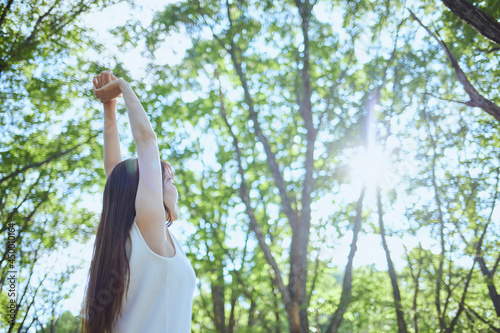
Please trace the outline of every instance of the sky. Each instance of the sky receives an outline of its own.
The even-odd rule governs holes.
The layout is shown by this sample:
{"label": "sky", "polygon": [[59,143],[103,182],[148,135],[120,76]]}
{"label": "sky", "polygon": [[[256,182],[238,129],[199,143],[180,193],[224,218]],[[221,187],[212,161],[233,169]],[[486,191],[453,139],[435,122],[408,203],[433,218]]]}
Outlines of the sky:
{"label": "sky", "polygon": [[[143,46],[140,42],[137,49],[129,50],[124,53],[120,52],[117,47],[118,42],[108,30],[124,24],[131,18],[140,19],[146,26],[151,19],[153,11],[165,7],[166,1],[158,1],[148,0],[142,2],[142,9],[137,8],[132,11],[127,3],[112,6],[98,13],[94,13],[84,16],[83,20],[87,26],[95,30],[95,37],[106,44],[106,49],[102,55],[91,54],[91,56],[108,57],[112,54],[116,55],[124,64],[134,78],[141,78],[146,76],[145,70],[146,60],[141,54]],[[82,268],[76,271],[68,285],[77,285],[69,299],[62,304],[63,309],[69,310],[75,315],[79,313],[92,252],[93,238],[85,244],[75,244],[63,252],[55,253],[46,259],[45,266],[56,261],[61,268],[66,265],[83,263]],[[358,243],[358,249],[355,257],[354,266],[374,265],[378,270],[386,270],[387,266],[379,234],[361,234]],[[371,156],[369,162],[361,156],[358,161],[353,162],[354,177],[359,178],[374,168],[366,169],[374,163],[381,164],[377,169],[379,174],[397,174],[396,170],[391,170],[391,165],[387,163],[388,158],[376,149],[370,152]],[[189,38],[180,34],[168,38],[161,51],[164,61],[174,64],[179,62],[189,44]],[[326,250],[321,253],[321,259],[327,260],[335,257],[335,264],[342,269],[346,264],[353,232],[349,231],[342,238],[334,240],[337,245],[333,250]],[[388,237],[388,241],[396,267],[406,266],[401,256],[404,252],[403,241],[410,249],[419,243],[414,239],[400,239],[396,237]],[[196,231],[194,227],[183,221],[182,219],[173,225],[172,230],[181,244]],[[326,196],[317,203],[313,218],[319,220],[323,215],[335,209],[332,205],[333,199]],[[360,184],[345,185],[342,192],[346,199],[354,201],[359,195]],[[86,196],[83,205],[99,214],[101,208],[101,196],[93,197]],[[396,224],[403,220],[403,211],[397,209],[385,216],[387,224]],[[341,13],[336,13],[334,17],[325,17],[327,11],[318,8],[315,13],[320,19],[332,22],[341,22]],[[425,248],[434,248],[437,243],[429,237],[424,237],[420,240]],[[367,193],[368,204],[374,208],[374,191]],[[357,51],[361,57],[366,57],[366,53],[362,46],[356,46]],[[372,173],[369,178],[378,177]],[[122,147],[122,153],[128,151]]]}

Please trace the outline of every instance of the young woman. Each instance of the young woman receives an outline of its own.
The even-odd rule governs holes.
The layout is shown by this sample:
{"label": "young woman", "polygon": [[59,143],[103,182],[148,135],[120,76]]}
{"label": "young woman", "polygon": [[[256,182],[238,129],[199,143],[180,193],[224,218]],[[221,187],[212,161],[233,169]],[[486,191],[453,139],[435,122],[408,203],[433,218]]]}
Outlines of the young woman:
{"label": "young woman", "polygon": [[[104,105],[104,162],[106,178],[102,213],[97,231],[82,312],[82,331],[86,333],[127,332],[182,333],[191,331],[192,302],[195,285],[195,273],[177,240],[167,227],[179,217],[178,195],[174,182],[174,172],[169,164],[160,160],[156,137],[143,107],[129,84],[122,79],[117,79],[109,70],[96,76],[93,81],[95,95]],[[134,140],[139,157],[122,161],[116,122],[116,99],[121,95],[124,99]]]}

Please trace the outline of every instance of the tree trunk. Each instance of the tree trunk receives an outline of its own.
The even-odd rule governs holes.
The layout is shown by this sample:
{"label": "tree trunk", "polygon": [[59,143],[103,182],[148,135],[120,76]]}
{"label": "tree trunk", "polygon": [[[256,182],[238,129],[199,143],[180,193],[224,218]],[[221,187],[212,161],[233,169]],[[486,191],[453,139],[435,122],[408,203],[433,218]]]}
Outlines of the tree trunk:
{"label": "tree trunk", "polygon": [[311,195],[314,189],[314,159],[315,143],[317,135],[317,130],[314,126],[311,98],[310,57],[309,59],[309,23],[313,6],[308,0],[303,1],[295,0],[301,19],[301,27],[303,38],[303,43],[304,49],[302,57],[302,68],[298,73],[302,83],[298,107],[303,120],[306,131],[306,150],[304,166],[305,172],[301,200],[301,211],[300,222],[297,227],[298,255],[295,259],[298,269],[294,278],[296,281],[294,293],[299,306],[300,332],[309,332],[309,325],[307,303],[307,290],[306,292],[308,269],[307,251],[310,233],[311,211]]}
{"label": "tree trunk", "polygon": [[[257,221],[254,210],[251,204],[248,185],[245,180],[245,171],[242,164],[242,153],[239,147],[239,142],[229,123],[224,105],[224,98],[220,90],[221,108],[221,114],[224,121],[233,140],[233,146],[236,152],[236,160],[238,164],[238,172],[241,178],[241,182],[239,190],[240,196],[246,208],[246,212],[250,222],[250,228],[254,233],[267,261],[271,268],[271,275],[274,284],[278,289],[281,295],[282,301],[289,316],[291,327],[297,322],[300,324],[298,307],[290,292],[290,288],[285,287],[281,272],[273,255],[269,246],[265,241],[265,237],[260,226]],[[242,70],[241,65],[235,61],[235,53],[231,52],[232,58],[242,81],[242,84],[247,87]],[[259,126],[255,126],[258,123],[255,115],[254,126],[260,133],[267,144],[267,138],[263,136]],[[253,107],[248,90],[246,87],[245,94],[249,100],[250,109],[253,110]],[[281,173],[278,173],[279,177],[283,180]],[[287,192],[284,196],[288,198]],[[268,152],[274,157],[271,151]],[[296,220],[292,225],[296,224]],[[276,168],[278,167],[276,162]]]}
{"label": "tree trunk", "polygon": [[220,268],[216,268],[217,270],[217,281],[213,281],[211,284],[211,293],[213,305],[214,315],[214,324],[216,328],[217,332],[224,333],[226,332],[225,328],[225,310],[224,306],[225,302],[225,292],[223,275],[222,266]]}
{"label": "tree trunk", "polygon": [[379,221],[380,234],[382,239],[382,243],[386,256],[387,263],[388,265],[388,269],[391,281],[396,312],[398,327],[398,332],[403,333],[407,333],[407,327],[402,309],[401,299],[399,287],[397,282],[397,278],[393,263],[388,246],[386,240],[385,229],[383,221],[383,215],[381,199],[381,190],[378,186],[377,191],[377,205],[378,209]]}
{"label": "tree trunk", "polygon": [[231,307],[229,321],[228,326],[228,330],[227,328],[228,333],[233,333],[235,325],[235,315],[234,315],[237,298],[238,295],[235,287],[233,286],[232,292],[231,295]]}
{"label": "tree trunk", "polygon": [[[279,311],[278,299],[278,295],[275,294],[273,298],[274,311],[275,315],[276,322],[275,329],[275,333],[281,333],[281,323]],[[271,285],[274,286],[274,285],[275,284]]]}
{"label": "tree trunk", "polygon": [[[420,283],[419,283],[422,270],[423,256],[421,252],[420,255],[417,265],[418,265],[417,269],[418,269],[416,276],[413,272],[413,270],[411,266],[410,258],[408,257],[409,266],[413,276],[415,284],[414,284],[413,305],[412,303],[413,317],[414,333],[418,333],[419,332],[418,325],[418,301],[419,287]],[[419,247],[421,251],[422,250],[421,245],[420,243]]]}
{"label": "tree trunk", "polygon": [[480,34],[492,42],[500,45],[500,23],[466,0],[442,0],[443,3],[458,17],[464,22],[469,25]]}
{"label": "tree trunk", "polygon": [[252,327],[255,323],[255,316],[254,318],[255,312],[256,304],[254,300],[252,298],[251,300],[248,317],[248,327]]}
{"label": "tree trunk", "polygon": [[336,333],[341,325],[343,318],[349,304],[350,304],[352,295],[352,269],[354,256],[357,249],[357,241],[359,232],[361,229],[361,223],[362,205],[366,189],[367,188],[363,187],[357,203],[355,221],[354,220],[353,234],[348,261],[345,270],[341,298],[338,306],[330,321],[329,325],[326,331],[328,333]]}
{"label": "tree trunk", "polygon": [[294,300],[292,309],[288,312],[289,322],[290,333],[301,333],[300,313],[299,309],[300,309],[299,305],[297,301],[295,301]]}

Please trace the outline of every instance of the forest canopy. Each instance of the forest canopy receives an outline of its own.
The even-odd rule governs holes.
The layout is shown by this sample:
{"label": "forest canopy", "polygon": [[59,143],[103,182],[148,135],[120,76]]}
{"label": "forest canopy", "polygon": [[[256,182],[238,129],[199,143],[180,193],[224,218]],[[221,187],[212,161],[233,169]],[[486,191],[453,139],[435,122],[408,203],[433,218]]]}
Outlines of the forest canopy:
{"label": "forest canopy", "polygon": [[[49,260],[78,244],[92,244],[100,213],[88,208],[88,201],[100,203],[105,182],[102,141],[103,112],[91,89],[92,77],[107,68],[129,81],[139,96],[155,130],[162,158],[174,166],[180,199],[181,219],[171,227],[182,235],[184,249],[198,276],[191,323],[194,332],[500,332],[500,259],[498,189],[500,177],[500,4],[495,0],[395,1],[391,0],[197,1],[173,2],[155,10],[150,19],[142,2],[70,0],[26,1],[7,0],[0,3],[0,205],[2,258],[0,262],[0,328],[7,332],[77,332],[80,318],[60,304],[87,281],[72,281],[77,271],[88,269],[89,261],[65,265]],[[92,14],[125,7],[129,18],[125,23],[108,22],[114,42],[104,41],[87,19]],[[129,157],[136,153],[123,107],[119,102],[120,135]],[[9,275],[16,269],[17,293],[14,310],[9,310]],[[359,256],[362,246],[370,248],[368,264]],[[133,52],[140,54],[141,61],[129,61]],[[172,40],[183,40],[182,48]]]}

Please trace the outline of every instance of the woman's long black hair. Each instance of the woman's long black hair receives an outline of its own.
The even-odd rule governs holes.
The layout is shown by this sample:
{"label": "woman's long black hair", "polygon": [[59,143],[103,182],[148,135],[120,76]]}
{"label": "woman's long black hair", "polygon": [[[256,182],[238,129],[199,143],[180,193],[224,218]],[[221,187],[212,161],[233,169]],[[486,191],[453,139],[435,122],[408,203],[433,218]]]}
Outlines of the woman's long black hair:
{"label": "woman's long black hair", "polygon": [[[113,324],[120,314],[123,299],[128,287],[130,279],[130,270],[126,252],[126,242],[136,214],[135,203],[139,179],[139,172],[137,158],[125,160],[116,165],[107,180],[104,191],[102,212],[96,235],[82,311],[82,333],[105,333],[110,332]],[[173,174],[173,170],[167,162],[161,161],[162,177],[164,185],[168,173]],[[164,205],[167,215],[167,223],[172,223],[172,216],[170,210]]]}

